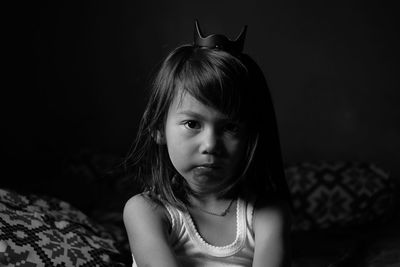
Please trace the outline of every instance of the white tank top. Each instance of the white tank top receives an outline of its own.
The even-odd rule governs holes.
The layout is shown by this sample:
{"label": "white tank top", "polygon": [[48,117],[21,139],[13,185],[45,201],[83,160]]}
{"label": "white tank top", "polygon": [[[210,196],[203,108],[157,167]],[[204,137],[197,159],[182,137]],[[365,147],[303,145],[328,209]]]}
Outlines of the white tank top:
{"label": "white tank top", "polygon": [[[169,242],[181,267],[225,267],[229,266],[236,267],[243,267],[252,266],[255,242],[253,228],[253,202],[246,202],[239,198],[236,207],[236,238],[231,244],[224,246],[215,246],[208,243],[204,240],[198,232],[189,213],[181,211],[169,205],[165,206],[170,215],[172,229],[169,238]],[[137,266],[133,258],[133,267]]]}

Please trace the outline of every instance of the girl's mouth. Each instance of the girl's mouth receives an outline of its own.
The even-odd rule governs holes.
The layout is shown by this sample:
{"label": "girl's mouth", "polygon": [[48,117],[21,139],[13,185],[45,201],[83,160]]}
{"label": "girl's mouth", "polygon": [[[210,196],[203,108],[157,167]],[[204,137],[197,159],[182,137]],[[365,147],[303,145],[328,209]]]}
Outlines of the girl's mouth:
{"label": "girl's mouth", "polygon": [[207,164],[202,164],[196,167],[197,168],[201,169],[205,169],[216,170],[221,168],[221,165],[213,163],[205,163]]}
{"label": "girl's mouth", "polygon": [[206,163],[208,164],[203,164],[199,165],[194,168],[194,173],[198,175],[210,175],[215,174],[223,169],[221,165],[217,164],[210,164]]}

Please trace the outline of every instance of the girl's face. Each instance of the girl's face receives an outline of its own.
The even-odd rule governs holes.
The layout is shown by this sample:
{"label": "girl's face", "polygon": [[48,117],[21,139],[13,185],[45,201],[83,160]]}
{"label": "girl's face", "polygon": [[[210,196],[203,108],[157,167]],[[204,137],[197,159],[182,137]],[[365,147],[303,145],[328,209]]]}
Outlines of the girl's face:
{"label": "girl's face", "polygon": [[174,167],[187,182],[193,191],[200,193],[204,193],[217,192],[221,190],[235,178],[240,167],[245,153],[247,141],[244,125],[232,121],[226,116],[215,109],[205,105],[197,100],[188,93],[178,93],[171,105],[168,112],[165,127],[165,140],[168,150],[169,156]]}

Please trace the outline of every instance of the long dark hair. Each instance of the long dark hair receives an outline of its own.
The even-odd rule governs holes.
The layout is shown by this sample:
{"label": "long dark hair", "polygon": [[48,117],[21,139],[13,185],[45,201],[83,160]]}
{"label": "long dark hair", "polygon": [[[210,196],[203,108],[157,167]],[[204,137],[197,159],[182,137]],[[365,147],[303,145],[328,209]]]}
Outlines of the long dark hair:
{"label": "long dark hair", "polygon": [[[185,181],[174,168],[171,162],[165,145],[156,142],[157,133],[163,132],[165,123],[169,108],[173,100],[180,93],[188,93],[202,103],[216,109],[236,121],[244,122],[248,133],[247,152],[241,171],[228,187],[220,194],[239,193],[245,195],[263,194],[267,191],[287,198],[288,192],[283,170],[275,115],[266,81],[262,72],[256,63],[248,56],[244,54],[231,54],[222,50],[196,47],[191,45],[185,45],[177,48],[168,55],[162,63],[150,88],[150,97],[139,127],[135,142],[126,160],[127,166],[131,171],[133,178],[156,199],[161,199],[181,209],[187,202],[187,195],[191,193]],[[238,188],[244,189],[239,192]]]}

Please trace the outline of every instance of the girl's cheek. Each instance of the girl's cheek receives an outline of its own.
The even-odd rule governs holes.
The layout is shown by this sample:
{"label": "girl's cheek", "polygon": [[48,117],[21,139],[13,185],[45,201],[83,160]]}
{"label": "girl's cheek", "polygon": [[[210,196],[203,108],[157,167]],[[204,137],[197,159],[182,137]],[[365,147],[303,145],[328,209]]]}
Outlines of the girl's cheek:
{"label": "girl's cheek", "polygon": [[186,127],[181,129],[180,130],[178,133],[180,138],[186,140],[188,140],[192,138],[196,135],[196,131],[195,131],[188,129]]}

